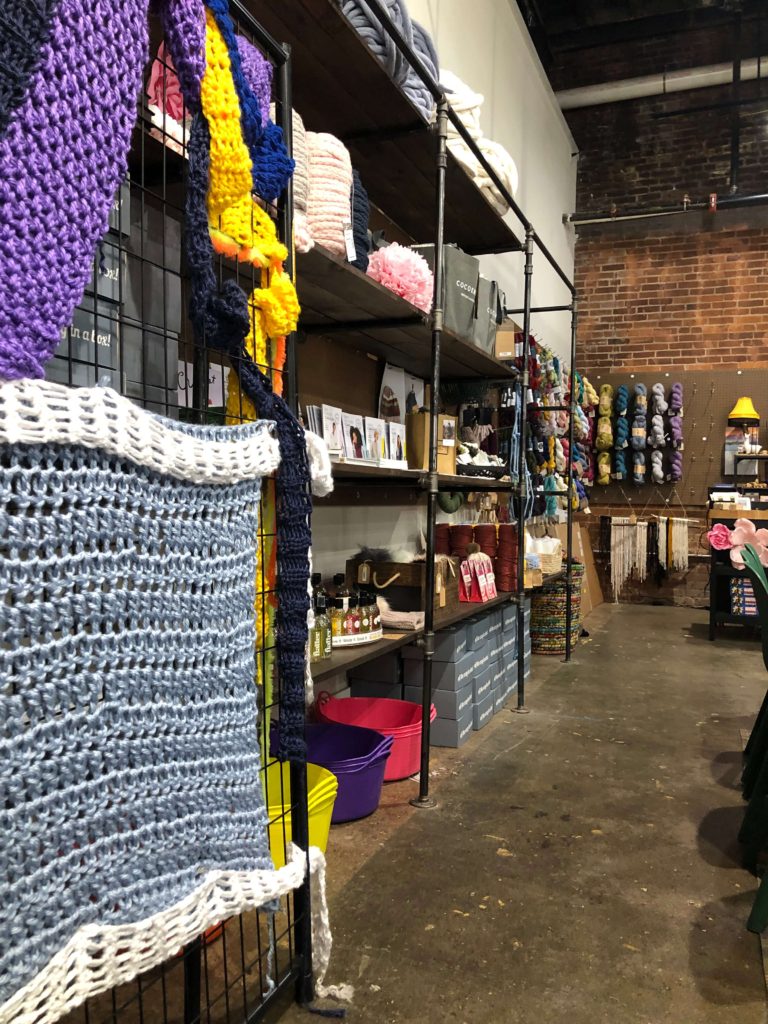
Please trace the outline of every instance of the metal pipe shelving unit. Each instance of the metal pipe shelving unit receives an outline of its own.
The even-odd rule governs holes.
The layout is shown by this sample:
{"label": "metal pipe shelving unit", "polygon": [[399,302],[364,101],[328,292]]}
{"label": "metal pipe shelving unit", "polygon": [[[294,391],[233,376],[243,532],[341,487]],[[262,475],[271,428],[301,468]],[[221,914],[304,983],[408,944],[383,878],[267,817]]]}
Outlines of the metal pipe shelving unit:
{"label": "metal pipe shelving unit", "polygon": [[[436,138],[436,187],[434,284],[432,327],[432,391],[430,429],[430,454],[426,551],[426,588],[423,674],[422,681],[422,726],[419,794],[411,803],[423,807],[435,806],[429,792],[430,713],[432,686],[432,662],[435,648],[434,603],[435,514],[438,488],[437,471],[437,438],[441,345],[443,326],[443,243],[445,231],[445,196],[447,129],[450,121],[525,229],[524,246],[512,245],[496,252],[522,251],[524,255],[524,286],[522,372],[519,379],[521,436],[518,448],[518,471],[519,477],[517,628],[521,648],[518,658],[518,710],[525,711],[525,629],[524,546],[526,485],[525,480],[525,433],[527,417],[528,358],[532,305],[533,252],[540,253],[570,293],[572,303],[562,306],[536,307],[537,311],[562,310],[571,312],[571,380],[575,371],[577,316],[576,291],[574,284],[560,266],[448,102],[444,92],[423,67],[417,56],[390,18],[381,0],[366,0],[394,44],[435,100],[437,112],[434,130]],[[566,627],[566,662],[571,658],[572,590],[573,464],[569,451],[568,482],[566,590],[567,598]],[[569,441],[571,451],[573,444],[575,389],[571,386],[569,417]]]}

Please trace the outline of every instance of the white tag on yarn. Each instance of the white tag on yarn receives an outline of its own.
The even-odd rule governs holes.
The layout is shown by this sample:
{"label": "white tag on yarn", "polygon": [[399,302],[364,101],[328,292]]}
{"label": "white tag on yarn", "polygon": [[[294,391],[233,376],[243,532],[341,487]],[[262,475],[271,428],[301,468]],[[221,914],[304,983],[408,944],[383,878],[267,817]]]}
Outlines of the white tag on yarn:
{"label": "white tag on yarn", "polygon": [[354,262],[357,256],[352,228],[348,222],[344,227],[344,239],[346,251],[347,262]]}

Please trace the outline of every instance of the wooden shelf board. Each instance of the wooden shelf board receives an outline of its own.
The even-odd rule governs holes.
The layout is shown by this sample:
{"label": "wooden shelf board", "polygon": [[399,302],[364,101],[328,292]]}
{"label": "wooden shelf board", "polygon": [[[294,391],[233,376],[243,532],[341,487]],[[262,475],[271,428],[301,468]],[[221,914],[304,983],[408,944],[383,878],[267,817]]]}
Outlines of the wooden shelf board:
{"label": "wooden shelf board", "polygon": [[[408,371],[425,379],[431,377],[432,359],[432,330],[430,318],[420,310],[338,256],[316,245],[307,253],[297,255],[297,285],[302,311],[299,328],[325,334],[353,347],[402,366]],[[444,329],[441,340],[441,374],[445,379],[474,377],[515,378],[517,371],[475,345]],[[343,325],[356,324],[356,329],[350,330]]]}
{"label": "wooden shelf board", "polygon": [[[404,232],[417,242],[431,241],[435,233],[435,142],[426,122],[345,19],[335,0],[251,0],[249,8],[262,25],[276,38],[292,46],[292,101],[308,130],[333,133],[346,143],[372,202],[390,216]],[[445,238],[472,253],[522,248],[519,237],[500,217],[453,156],[449,152],[446,187]]]}
{"label": "wooden shelf board", "polygon": [[[384,483],[400,480],[412,483],[415,486],[420,486],[427,480],[427,473],[423,470],[372,465],[352,460],[338,461],[332,460],[333,477],[340,483],[362,481],[369,483],[379,480]],[[503,491],[511,488],[511,481],[497,481],[484,478],[474,478],[461,475],[440,475],[438,479],[439,487],[447,489],[460,487],[473,490]]]}
{"label": "wooden shelf board", "polygon": [[[317,683],[334,675],[346,672],[361,665],[400,648],[424,635],[422,630],[404,632],[386,631],[383,640],[373,643],[345,649],[336,649],[329,660],[314,663],[311,667],[313,681]],[[439,620],[435,627],[437,631],[447,628],[472,617],[477,614],[513,602],[515,594],[503,593],[483,604],[469,603],[462,604],[457,612]]]}

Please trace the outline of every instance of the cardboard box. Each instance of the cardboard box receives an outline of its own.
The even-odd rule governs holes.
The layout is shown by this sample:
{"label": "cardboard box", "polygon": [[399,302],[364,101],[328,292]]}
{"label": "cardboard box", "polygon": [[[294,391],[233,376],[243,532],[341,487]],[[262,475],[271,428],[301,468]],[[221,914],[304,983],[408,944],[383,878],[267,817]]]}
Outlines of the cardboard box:
{"label": "cardboard box", "polygon": [[522,326],[516,322],[511,320],[507,320],[498,326],[495,339],[495,355],[497,359],[505,361],[510,361],[515,359],[515,334],[522,334],[523,330]]}
{"label": "cardboard box", "polygon": [[431,723],[430,732],[430,744],[436,746],[459,748],[471,737],[474,726],[474,709],[471,705],[460,720],[437,718]]}
{"label": "cardboard box", "polygon": [[490,691],[488,695],[483,701],[474,705],[473,712],[474,730],[477,731],[485,727],[494,715],[494,694]]}
{"label": "cardboard box", "polygon": [[[443,245],[443,296],[444,324],[447,330],[468,341],[473,341],[473,336],[478,284],[480,273],[480,265],[476,257],[468,255],[454,245]],[[434,245],[414,245],[413,249],[425,258],[430,267],[434,272]]]}
{"label": "cardboard box", "polygon": [[[406,445],[408,456],[408,465],[410,469],[429,470],[429,441],[430,415],[428,411],[410,413],[406,417]],[[456,475],[456,441],[458,425],[455,417],[440,415],[438,421],[437,472],[444,475]]]}
{"label": "cardboard box", "polygon": [[[437,714],[440,718],[457,720],[466,717],[467,712],[471,710],[474,700],[474,691],[471,683],[457,691],[443,690],[434,690],[432,697],[432,702],[435,707]],[[404,690],[404,699],[421,705],[421,688],[408,686]]]}
{"label": "cardboard box", "polygon": [[[374,591],[380,591],[395,611],[424,611],[426,598],[426,564],[422,562],[367,562]],[[441,563],[435,570],[439,570],[440,588],[435,595],[435,622],[438,629],[441,617],[446,618],[459,610],[459,591],[458,570],[452,573],[446,563]],[[357,586],[360,558],[348,560],[346,564],[346,582],[349,587]]]}

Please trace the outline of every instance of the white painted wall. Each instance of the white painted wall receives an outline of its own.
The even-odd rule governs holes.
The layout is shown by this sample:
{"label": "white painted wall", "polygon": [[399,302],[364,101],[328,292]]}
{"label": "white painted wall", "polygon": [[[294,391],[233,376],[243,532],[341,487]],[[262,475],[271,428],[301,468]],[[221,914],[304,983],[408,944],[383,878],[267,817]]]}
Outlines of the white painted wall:
{"label": "white painted wall", "polygon": [[[531,41],[515,0],[407,0],[411,17],[427,28],[436,44],[441,66],[452,72],[485,98],[481,118],[484,134],[505,146],[517,164],[520,182],[516,200],[565,272],[572,278],[574,259],[574,231],[562,223],[562,216],[575,210],[577,149]],[[523,306],[523,257],[519,254],[483,258],[483,273],[499,280],[506,291],[508,307]],[[566,304],[569,294],[542,256],[534,256],[533,305]],[[533,333],[566,358],[570,344],[570,323],[568,313],[538,315],[533,321]],[[510,216],[510,224],[519,229],[516,218]]]}

